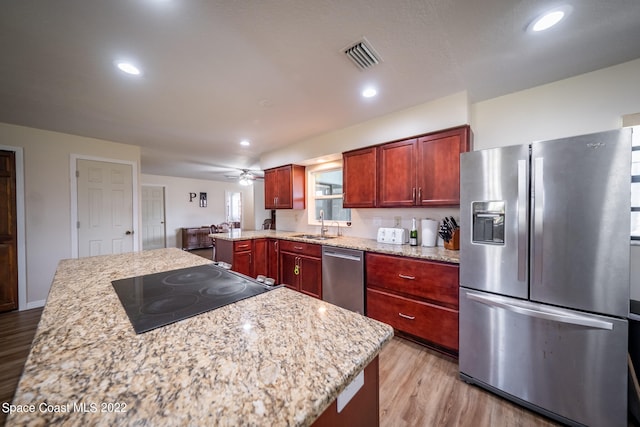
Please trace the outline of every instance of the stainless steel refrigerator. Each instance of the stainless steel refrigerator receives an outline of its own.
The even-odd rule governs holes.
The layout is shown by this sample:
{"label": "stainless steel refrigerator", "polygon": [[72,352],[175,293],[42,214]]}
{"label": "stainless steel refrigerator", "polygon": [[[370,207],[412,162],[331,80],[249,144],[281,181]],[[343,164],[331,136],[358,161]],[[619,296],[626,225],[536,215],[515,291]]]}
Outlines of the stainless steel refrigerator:
{"label": "stainless steel refrigerator", "polygon": [[470,152],[461,155],[461,202],[459,344],[459,366],[461,378],[565,423],[595,426],[622,426],[627,424],[627,352],[629,299],[631,130],[625,129],[524,145]]}

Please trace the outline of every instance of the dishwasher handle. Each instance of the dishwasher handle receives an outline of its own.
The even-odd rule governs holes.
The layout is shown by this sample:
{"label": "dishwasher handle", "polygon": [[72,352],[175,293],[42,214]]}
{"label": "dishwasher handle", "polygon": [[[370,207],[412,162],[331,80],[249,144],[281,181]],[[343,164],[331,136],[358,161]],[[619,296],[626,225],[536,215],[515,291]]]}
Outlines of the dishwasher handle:
{"label": "dishwasher handle", "polygon": [[344,259],[354,261],[358,261],[359,263],[362,259],[362,257],[336,252],[326,251],[322,253],[324,254],[322,255],[326,256]]}

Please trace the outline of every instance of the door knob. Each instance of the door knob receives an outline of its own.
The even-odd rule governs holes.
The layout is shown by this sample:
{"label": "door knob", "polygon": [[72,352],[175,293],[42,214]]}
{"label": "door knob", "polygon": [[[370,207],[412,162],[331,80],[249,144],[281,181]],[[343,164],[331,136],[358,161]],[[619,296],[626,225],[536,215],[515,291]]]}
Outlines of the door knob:
{"label": "door knob", "polygon": [[124,233],[127,235],[132,235],[133,233],[133,231],[130,231],[128,230]]}

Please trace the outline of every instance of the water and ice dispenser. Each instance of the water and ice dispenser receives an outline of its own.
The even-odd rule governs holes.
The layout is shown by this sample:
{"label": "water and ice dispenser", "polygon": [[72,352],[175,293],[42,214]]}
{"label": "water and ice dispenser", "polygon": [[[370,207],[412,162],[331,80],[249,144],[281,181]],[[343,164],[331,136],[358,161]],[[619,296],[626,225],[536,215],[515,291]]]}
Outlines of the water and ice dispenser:
{"label": "water and ice dispenser", "polygon": [[481,202],[472,202],[472,242],[475,243],[485,244],[504,245],[504,231],[505,201],[483,201]]}

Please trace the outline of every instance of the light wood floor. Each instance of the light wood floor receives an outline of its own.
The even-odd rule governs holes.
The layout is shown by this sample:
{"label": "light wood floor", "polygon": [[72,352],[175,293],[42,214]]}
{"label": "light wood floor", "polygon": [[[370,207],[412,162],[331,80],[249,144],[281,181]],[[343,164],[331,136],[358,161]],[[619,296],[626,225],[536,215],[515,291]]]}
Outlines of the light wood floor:
{"label": "light wood floor", "polygon": [[385,427],[420,426],[471,426],[476,427],[495,426],[558,426],[556,423],[475,386],[470,385],[458,379],[458,366],[455,360],[405,339],[394,337],[391,343],[384,348],[380,354],[380,426]]}
{"label": "light wood floor", "polygon": [[[495,426],[554,426],[558,424],[474,386],[469,385],[459,380],[457,363],[453,359],[409,341],[397,337],[380,352],[380,422],[382,427],[423,426],[471,426],[476,427]],[[0,314],[0,403],[11,401],[24,365],[43,309]],[[0,411],[0,426],[4,425],[6,415]]]}

